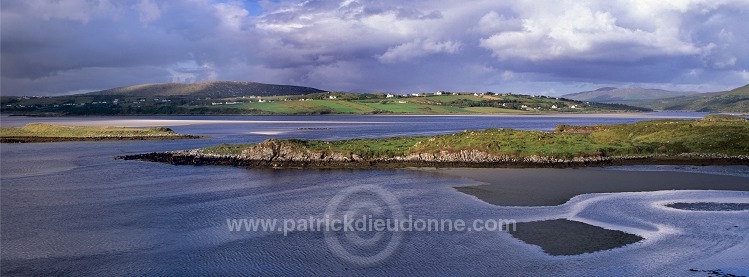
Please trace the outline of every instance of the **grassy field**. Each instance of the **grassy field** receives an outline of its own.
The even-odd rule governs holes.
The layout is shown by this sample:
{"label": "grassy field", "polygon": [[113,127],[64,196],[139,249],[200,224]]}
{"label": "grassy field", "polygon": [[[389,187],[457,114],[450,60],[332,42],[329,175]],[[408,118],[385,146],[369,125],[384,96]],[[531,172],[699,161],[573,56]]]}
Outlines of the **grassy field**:
{"label": "grassy field", "polygon": [[333,92],[324,92],[294,95],[280,95],[246,96],[234,95],[223,97],[217,94],[206,97],[201,93],[194,95],[187,92],[194,91],[208,91],[211,86],[227,87],[242,86],[248,88],[254,84],[220,83],[206,83],[199,86],[181,86],[172,84],[140,86],[131,89],[151,91],[155,89],[164,93],[167,96],[126,95],[110,94],[110,92],[127,93],[127,88],[112,90],[106,93],[77,95],[54,97],[0,97],[0,112],[14,114],[55,115],[119,115],[142,114],[223,114],[262,115],[310,115],[333,114],[485,114],[524,113],[586,113],[609,112],[630,112],[647,111],[647,109],[620,105],[583,102],[551,97],[508,94],[487,94],[478,96],[471,93],[443,95],[410,96],[402,95],[398,96],[379,93],[364,94]]}
{"label": "grassy field", "polygon": [[350,114],[370,114],[376,111],[377,109],[357,102],[347,101],[339,101],[317,100],[313,100],[312,103],[319,105],[324,106],[329,108],[337,113]]}
{"label": "grassy field", "polygon": [[97,126],[65,126],[36,123],[20,127],[4,127],[0,128],[0,141],[5,142],[36,142],[53,141],[57,140],[61,141],[65,141],[69,139],[78,140],[104,138],[120,138],[124,139],[133,138],[192,138],[192,136],[178,134],[168,128],[133,128],[119,127]]}
{"label": "grassy field", "polygon": [[[249,103],[245,103],[238,106],[239,108],[250,109],[254,109],[271,113],[277,113],[282,114],[295,112],[294,110],[282,105],[275,103],[264,103],[253,102]],[[220,106],[215,108],[221,108]]]}
{"label": "grassy field", "polygon": [[[400,157],[416,153],[437,153],[442,152],[455,153],[465,150],[469,151],[476,150],[489,154],[525,157],[533,155],[560,158],[600,156],[605,157],[615,156],[676,155],[684,153],[701,154],[749,155],[749,123],[743,118],[715,115],[711,115],[702,120],[669,120],[647,121],[630,124],[579,126],[559,125],[555,131],[548,132],[505,129],[490,129],[427,137],[399,137],[376,139],[359,139],[336,141],[304,140],[283,140],[286,144],[301,150],[320,151],[331,151],[355,154],[366,159]],[[251,145],[221,145],[204,149],[204,153],[221,154],[239,154]]]}
{"label": "grassy field", "polygon": [[471,95],[442,95],[440,96],[429,96],[422,98],[431,101],[446,103],[452,101],[466,99],[464,100],[478,101],[482,100],[482,98],[477,96]]}
{"label": "grassy field", "polygon": [[362,104],[369,106],[375,109],[386,113],[403,114],[443,114],[466,113],[471,113],[462,109],[455,107],[414,103],[410,102],[406,103],[400,103],[395,100],[390,101],[385,101],[385,103],[379,102],[362,102]]}
{"label": "grassy field", "polygon": [[528,111],[518,110],[500,108],[490,107],[466,107],[468,108],[464,108],[464,110],[481,114],[504,114],[508,113],[513,114],[526,114],[530,113]]}

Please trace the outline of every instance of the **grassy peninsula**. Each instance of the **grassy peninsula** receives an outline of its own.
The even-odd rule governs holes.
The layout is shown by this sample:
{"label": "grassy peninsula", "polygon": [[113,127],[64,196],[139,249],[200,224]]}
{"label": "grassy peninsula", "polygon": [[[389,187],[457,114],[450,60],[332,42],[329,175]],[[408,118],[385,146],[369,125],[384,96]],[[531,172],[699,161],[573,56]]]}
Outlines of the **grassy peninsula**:
{"label": "grassy peninsula", "polygon": [[178,134],[168,128],[159,127],[149,128],[133,128],[101,126],[66,126],[35,123],[20,127],[4,127],[0,128],[0,142],[5,143],[53,142],[64,141],[93,141],[116,140],[162,140],[187,139],[200,138],[197,136]]}
{"label": "grassy peninsula", "polygon": [[410,166],[493,167],[517,166],[538,167],[588,166],[623,163],[632,164],[642,163],[729,164],[749,164],[749,123],[745,118],[721,115],[710,115],[701,120],[665,120],[647,121],[629,124],[582,126],[559,125],[556,130],[547,132],[506,129],[468,130],[459,133],[435,136],[401,137],[331,141],[290,139],[286,140],[271,139],[257,144],[223,145],[193,150],[163,153],[152,153],[123,157],[127,159],[137,159],[178,164],[213,164],[258,167],[402,167]]}

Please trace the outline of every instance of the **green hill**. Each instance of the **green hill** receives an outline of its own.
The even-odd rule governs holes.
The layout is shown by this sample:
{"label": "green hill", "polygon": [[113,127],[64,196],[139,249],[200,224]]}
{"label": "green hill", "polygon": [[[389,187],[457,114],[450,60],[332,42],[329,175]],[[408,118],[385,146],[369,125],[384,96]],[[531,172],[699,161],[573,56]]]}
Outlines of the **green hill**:
{"label": "green hill", "polygon": [[570,99],[581,101],[587,101],[607,103],[630,104],[636,103],[645,100],[663,99],[697,94],[697,92],[690,92],[672,91],[657,89],[635,88],[621,88],[605,87],[592,91],[588,91],[564,95],[563,97]]}
{"label": "green hill", "polygon": [[83,94],[52,97],[3,97],[0,108],[3,113],[33,115],[84,115],[179,114],[233,114],[256,115],[305,115],[328,114],[482,114],[515,113],[533,114],[544,113],[582,113],[650,111],[646,109],[624,105],[577,101],[562,98],[509,94],[454,92],[442,92],[400,95],[377,93],[354,93],[326,92],[312,88],[240,82],[210,82],[190,84],[150,84],[125,87]]}
{"label": "green hill", "polygon": [[749,85],[747,85],[725,92],[719,92],[702,94],[690,96],[664,99],[653,101],[649,107],[651,108],[667,110],[689,110],[707,112],[749,113]]}
{"label": "green hill", "polygon": [[250,82],[224,81],[210,81],[212,82],[192,83],[175,83],[153,84],[146,84],[123,87],[88,93],[87,95],[126,96],[127,97],[180,96],[203,97],[222,98],[247,96],[300,95],[323,92],[325,91],[313,88],[287,85],[279,85]]}

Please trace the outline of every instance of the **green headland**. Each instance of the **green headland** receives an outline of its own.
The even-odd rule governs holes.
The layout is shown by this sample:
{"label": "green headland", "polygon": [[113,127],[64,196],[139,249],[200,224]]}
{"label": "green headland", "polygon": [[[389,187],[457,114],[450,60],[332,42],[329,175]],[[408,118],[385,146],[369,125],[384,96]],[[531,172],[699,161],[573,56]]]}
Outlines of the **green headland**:
{"label": "green headland", "polygon": [[540,167],[588,166],[613,164],[664,163],[705,164],[749,164],[749,123],[745,118],[725,115],[710,115],[701,120],[664,120],[646,121],[630,124],[579,126],[560,125],[552,132],[506,129],[468,130],[458,133],[434,136],[400,137],[330,141],[290,139],[284,140],[270,139],[257,144],[220,145],[201,149],[162,153],[152,153],[123,157],[127,159],[137,159],[178,164],[213,164],[258,167],[407,167],[411,166],[450,167],[503,167],[507,166]]}

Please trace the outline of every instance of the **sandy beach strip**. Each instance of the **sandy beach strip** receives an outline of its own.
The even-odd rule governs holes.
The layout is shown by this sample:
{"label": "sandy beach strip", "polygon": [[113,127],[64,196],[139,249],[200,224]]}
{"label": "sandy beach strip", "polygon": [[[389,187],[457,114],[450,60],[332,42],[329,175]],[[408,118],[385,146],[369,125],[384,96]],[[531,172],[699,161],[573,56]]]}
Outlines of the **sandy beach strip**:
{"label": "sandy beach strip", "polygon": [[749,179],[735,176],[727,176],[698,173],[674,172],[658,172],[607,170],[585,168],[577,169],[564,169],[542,168],[525,169],[505,168],[453,168],[433,170],[439,173],[463,177],[483,184],[455,187],[458,191],[474,196],[485,202],[502,206],[551,206],[563,204],[573,197],[581,194],[592,193],[634,192],[668,190],[722,190],[749,191]]}

